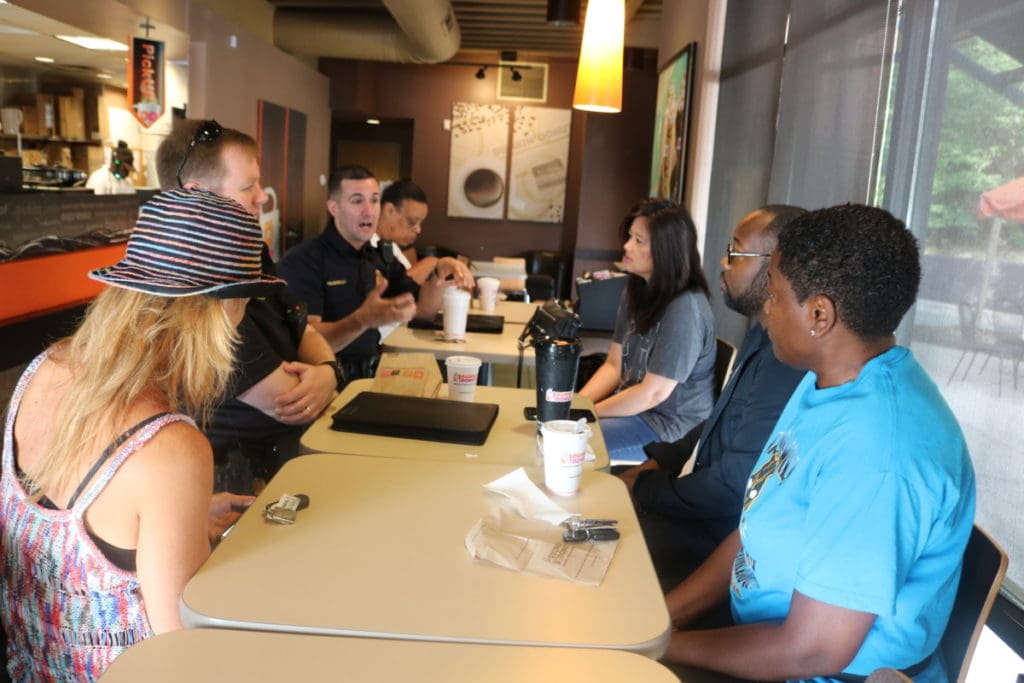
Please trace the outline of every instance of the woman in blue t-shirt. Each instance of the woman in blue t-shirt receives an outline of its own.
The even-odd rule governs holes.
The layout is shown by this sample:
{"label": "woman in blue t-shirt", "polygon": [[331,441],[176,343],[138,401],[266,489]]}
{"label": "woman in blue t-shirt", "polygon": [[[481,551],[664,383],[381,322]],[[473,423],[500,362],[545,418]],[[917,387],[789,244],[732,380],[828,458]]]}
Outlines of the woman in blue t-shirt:
{"label": "woman in blue t-shirt", "polygon": [[894,332],[915,299],[921,272],[916,240],[901,221],[881,209],[856,204],[809,212],[784,227],[769,266],[769,296],[765,306],[765,326],[779,361],[809,371],[791,396],[747,482],[739,526],[696,572],[666,596],[674,627],[691,629],[703,613],[728,599],[736,626],[711,630],[679,630],[671,636],[668,660],[759,680],[861,681],[878,667],[901,669],[917,683],[945,683],[948,678],[936,649],[951,612],[975,508],[975,480],[966,444],[955,418],[936,387],[907,348],[896,345]]}
{"label": "woman in blue t-shirt", "polygon": [[709,303],[709,288],[700,264],[695,226],[685,209],[667,201],[647,200],[636,206],[622,223],[625,237],[623,264],[630,277],[619,305],[614,334],[607,358],[579,393],[594,400],[609,455],[612,460],[639,462],[646,459],[642,447],[653,441],[674,441],[708,417],[713,403],[713,377],[716,348],[713,317]]}

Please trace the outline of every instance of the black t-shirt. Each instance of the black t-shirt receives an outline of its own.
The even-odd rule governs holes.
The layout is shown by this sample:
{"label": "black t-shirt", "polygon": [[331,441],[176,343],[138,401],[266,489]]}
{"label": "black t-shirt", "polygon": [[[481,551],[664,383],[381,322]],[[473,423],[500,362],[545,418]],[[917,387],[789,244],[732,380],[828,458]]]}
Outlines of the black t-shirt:
{"label": "black t-shirt", "polygon": [[260,440],[304,429],[300,427],[283,424],[236,398],[276,370],[282,362],[298,360],[298,346],[306,327],[301,303],[285,288],[279,288],[271,298],[251,298],[238,329],[241,338],[236,351],[235,366],[226,396],[215,410],[206,433],[215,449],[237,440]]}
{"label": "black t-shirt", "polygon": [[[419,287],[407,274],[402,264],[368,243],[358,250],[341,237],[332,222],[328,222],[323,232],[317,237],[290,250],[281,261],[278,270],[296,296],[308,305],[309,314],[320,316],[325,323],[343,319],[358,309],[376,285],[376,272],[380,272],[390,283],[384,295],[387,299],[406,292],[418,295]],[[378,355],[380,336],[376,327],[365,332],[336,354],[340,361],[359,361]],[[385,244],[387,251],[391,249],[390,244]]]}

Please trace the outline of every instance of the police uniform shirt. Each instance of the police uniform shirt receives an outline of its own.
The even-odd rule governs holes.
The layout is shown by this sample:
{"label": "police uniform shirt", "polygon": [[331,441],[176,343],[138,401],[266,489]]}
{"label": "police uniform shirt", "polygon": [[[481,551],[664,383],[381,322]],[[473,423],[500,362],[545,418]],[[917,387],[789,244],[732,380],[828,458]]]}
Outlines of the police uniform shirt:
{"label": "police uniform shirt", "polygon": [[[307,303],[309,315],[319,315],[325,323],[343,319],[358,309],[375,286],[378,271],[390,284],[384,295],[387,299],[409,291],[418,296],[419,287],[406,273],[403,265],[394,259],[391,244],[382,241],[378,249],[366,244],[358,251],[339,234],[333,223],[329,221],[323,232],[317,237],[299,245],[288,252],[278,266],[279,273],[286,281],[294,294]],[[379,351],[380,334],[375,327],[363,333],[337,354],[338,359],[344,361],[361,360],[377,355]]]}

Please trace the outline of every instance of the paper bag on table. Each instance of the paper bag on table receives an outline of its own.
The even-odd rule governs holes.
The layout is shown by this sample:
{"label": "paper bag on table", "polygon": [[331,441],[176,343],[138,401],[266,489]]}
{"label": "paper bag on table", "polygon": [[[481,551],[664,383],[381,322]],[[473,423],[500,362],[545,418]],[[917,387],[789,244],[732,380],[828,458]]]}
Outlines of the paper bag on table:
{"label": "paper bag on table", "polygon": [[468,533],[465,540],[467,549],[473,558],[511,570],[593,586],[600,585],[614,555],[618,541],[567,543],[561,539],[562,528],[540,521],[523,519],[499,510],[497,514],[488,516],[478,521]]}
{"label": "paper bag on table", "polygon": [[371,387],[371,391],[409,396],[431,398],[436,397],[442,382],[441,374],[435,357],[428,353],[383,353]]}

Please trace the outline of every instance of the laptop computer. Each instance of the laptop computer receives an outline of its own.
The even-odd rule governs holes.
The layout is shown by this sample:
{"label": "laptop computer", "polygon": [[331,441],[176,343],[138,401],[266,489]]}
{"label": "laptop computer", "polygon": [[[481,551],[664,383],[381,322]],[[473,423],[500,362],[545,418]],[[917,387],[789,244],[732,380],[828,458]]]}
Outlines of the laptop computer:
{"label": "laptop computer", "polygon": [[[466,332],[478,333],[501,334],[503,330],[504,317],[500,315],[478,314],[469,314],[467,318]],[[409,321],[408,326],[413,329],[420,329],[443,330],[443,317],[439,312],[433,320],[424,320],[414,319]]]}
{"label": "laptop computer", "polygon": [[332,430],[471,445],[481,445],[485,442],[498,413],[498,405],[416,397],[374,392],[362,392],[332,415]]}

